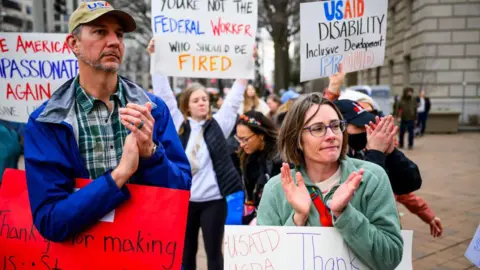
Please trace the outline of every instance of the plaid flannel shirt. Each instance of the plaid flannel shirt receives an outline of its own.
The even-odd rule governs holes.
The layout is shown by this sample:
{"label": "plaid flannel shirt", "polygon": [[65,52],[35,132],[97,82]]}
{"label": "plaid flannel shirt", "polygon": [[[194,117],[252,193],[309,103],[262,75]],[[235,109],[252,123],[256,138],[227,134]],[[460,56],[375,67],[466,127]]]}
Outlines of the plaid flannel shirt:
{"label": "plaid flannel shirt", "polygon": [[129,130],[121,124],[118,111],[119,107],[126,107],[126,102],[121,84],[119,82],[116,92],[109,97],[114,109],[110,112],[106,104],[100,100],[91,96],[83,90],[79,83],[77,78],[75,82],[76,98],[75,110],[79,129],[79,150],[88,171],[90,178],[95,179],[117,166],[122,156],[123,145]]}

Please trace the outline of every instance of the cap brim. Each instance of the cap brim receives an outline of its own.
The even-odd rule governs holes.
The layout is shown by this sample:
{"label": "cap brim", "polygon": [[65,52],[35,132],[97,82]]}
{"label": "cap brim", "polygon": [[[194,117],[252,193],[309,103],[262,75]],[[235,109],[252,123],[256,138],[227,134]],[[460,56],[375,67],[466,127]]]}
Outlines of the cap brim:
{"label": "cap brim", "polygon": [[85,23],[86,24],[90,23],[104,16],[113,16],[117,18],[122,26],[124,32],[132,32],[136,30],[136,23],[132,16],[129,14],[123,11],[117,10],[111,10],[109,11],[104,13],[99,15],[100,16],[95,17],[91,20],[90,21]]}
{"label": "cap brim", "polygon": [[363,112],[356,117],[352,119],[349,121],[347,122],[349,123],[359,127],[362,127],[369,124],[369,122],[371,122],[375,123],[375,115],[368,112]]}
{"label": "cap brim", "polygon": [[102,15],[111,15],[115,16],[119,19],[120,23],[123,27],[124,32],[132,32],[136,30],[136,23],[132,16],[129,14],[123,11],[117,10],[112,10]]}

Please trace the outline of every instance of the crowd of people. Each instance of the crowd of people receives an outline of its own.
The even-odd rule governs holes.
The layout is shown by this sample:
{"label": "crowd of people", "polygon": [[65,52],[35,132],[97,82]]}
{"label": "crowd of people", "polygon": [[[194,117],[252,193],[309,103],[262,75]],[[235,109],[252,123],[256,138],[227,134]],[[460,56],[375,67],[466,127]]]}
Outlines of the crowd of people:
{"label": "crowd of people", "polygon": [[[82,2],[70,18],[67,42],[79,61],[79,75],[56,90],[51,99],[33,112],[26,126],[24,148],[28,189],[34,224],[41,234],[49,240],[61,242],[81,232],[130,198],[127,183],[190,190],[183,260],[184,270],[196,269],[199,231],[202,230],[209,270],[223,269],[222,243],[225,222],[229,214],[226,198],[239,192],[244,194],[244,208],[240,222],[247,226],[320,226],[335,227],[347,244],[363,263],[374,269],[394,269],[402,260],[403,242],[396,201],[400,202],[429,225],[434,238],[442,235],[442,224],[425,201],[414,193],[422,184],[421,169],[398,149],[404,146],[404,132],[409,132],[408,146],[413,148],[414,124],[418,117],[423,135],[430,104],[423,91],[418,100],[413,97],[413,88],[407,88],[396,108],[396,114],[401,120],[400,127],[396,126],[394,116],[383,116],[374,106],[372,99],[364,94],[345,98],[340,91],[345,75],[342,70],[330,77],[328,87],[309,94],[293,95],[283,100],[277,96],[259,97],[254,87],[246,79],[237,79],[215,113],[205,86],[198,83],[187,85],[178,102],[165,75],[152,74],[153,95],[117,73],[124,51],[123,34],[135,30],[136,24],[132,16],[110,7],[89,11]],[[15,167],[22,148],[12,147],[0,164],[4,167]],[[96,180],[74,193],[74,178],[91,178]],[[19,142],[19,136],[1,125],[2,138]],[[153,39],[146,50],[151,54],[156,53]]]}

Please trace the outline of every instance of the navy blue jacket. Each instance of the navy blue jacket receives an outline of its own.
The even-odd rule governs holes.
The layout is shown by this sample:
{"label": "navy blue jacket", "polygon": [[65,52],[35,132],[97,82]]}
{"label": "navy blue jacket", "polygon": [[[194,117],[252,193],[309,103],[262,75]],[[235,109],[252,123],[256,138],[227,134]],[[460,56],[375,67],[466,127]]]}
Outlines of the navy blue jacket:
{"label": "navy blue jacket", "polygon": [[[124,202],[129,199],[130,195],[127,187],[118,188],[111,176],[111,170],[106,172],[85,187],[74,193],[75,178],[89,178],[88,172],[80,154],[78,146],[78,127],[75,112],[75,98],[74,79],[71,79],[60,87],[49,100],[31,114],[25,132],[25,163],[29,196],[34,224],[43,237],[54,242],[60,242],[83,231]],[[191,182],[191,172],[189,163],[179,139],[168,109],[165,103],[159,98],[147,93],[139,86],[123,77],[118,78],[122,84],[127,102],[144,105],[148,100],[153,103],[152,115],[155,120],[153,139],[158,145],[157,150],[150,159],[141,159],[133,183],[152,186],[186,190],[190,190]]]}

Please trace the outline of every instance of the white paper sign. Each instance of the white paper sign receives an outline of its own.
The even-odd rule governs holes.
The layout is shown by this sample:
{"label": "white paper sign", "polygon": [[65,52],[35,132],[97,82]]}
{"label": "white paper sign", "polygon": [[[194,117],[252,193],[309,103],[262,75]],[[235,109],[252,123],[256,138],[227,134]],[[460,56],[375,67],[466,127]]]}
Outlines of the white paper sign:
{"label": "white paper sign", "polygon": [[[317,227],[283,227],[261,226],[226,226],[224,241],[224,270],[264,270],[269,269],[282,270],[303,269],[307,270],[324,269],[355,269],[360,270],[367,269],[347,246],[335,228]],[[402,231],[402,236],[404,240],[404,248],[402,261],[396,270],[412,270],[412,253],[413,231]]]}
{"label": "white paper sign", "polygon": [[215,78],[241,78],[250,79],[254,77],[254,66],[253,55],[257,25],[257,0],[191,0],[187,1],[167,0],[152,0],[152,28],[155,38],[154,73],[158,73],[171,76]]}
{"label": "white paper sign", "polygon": [[377,66],[383,65],[385,52],[388,0],[349,0],[345,1],[333,0],[321,2],[302,3],[300,9],[301,35],[301,81],[305,81],[329,76],[337,72],[341,62],[344,71],[348,72],[371,68]]}
{"label": "white paper sign", "polygon": [[66,81],[78,74],[78,64],[77,60],[66,44],[66,34],[30,33],[0,33],[0,119],[10,121],[26,123],[31,112],[32,112],[52,95],[54,91]]}
{"label": "white paper sign", "polygon": [[469,259],[473,264],[480,268],[480,225],[479,225],[473,238],[470,244],[465,253],[465,257]]}

